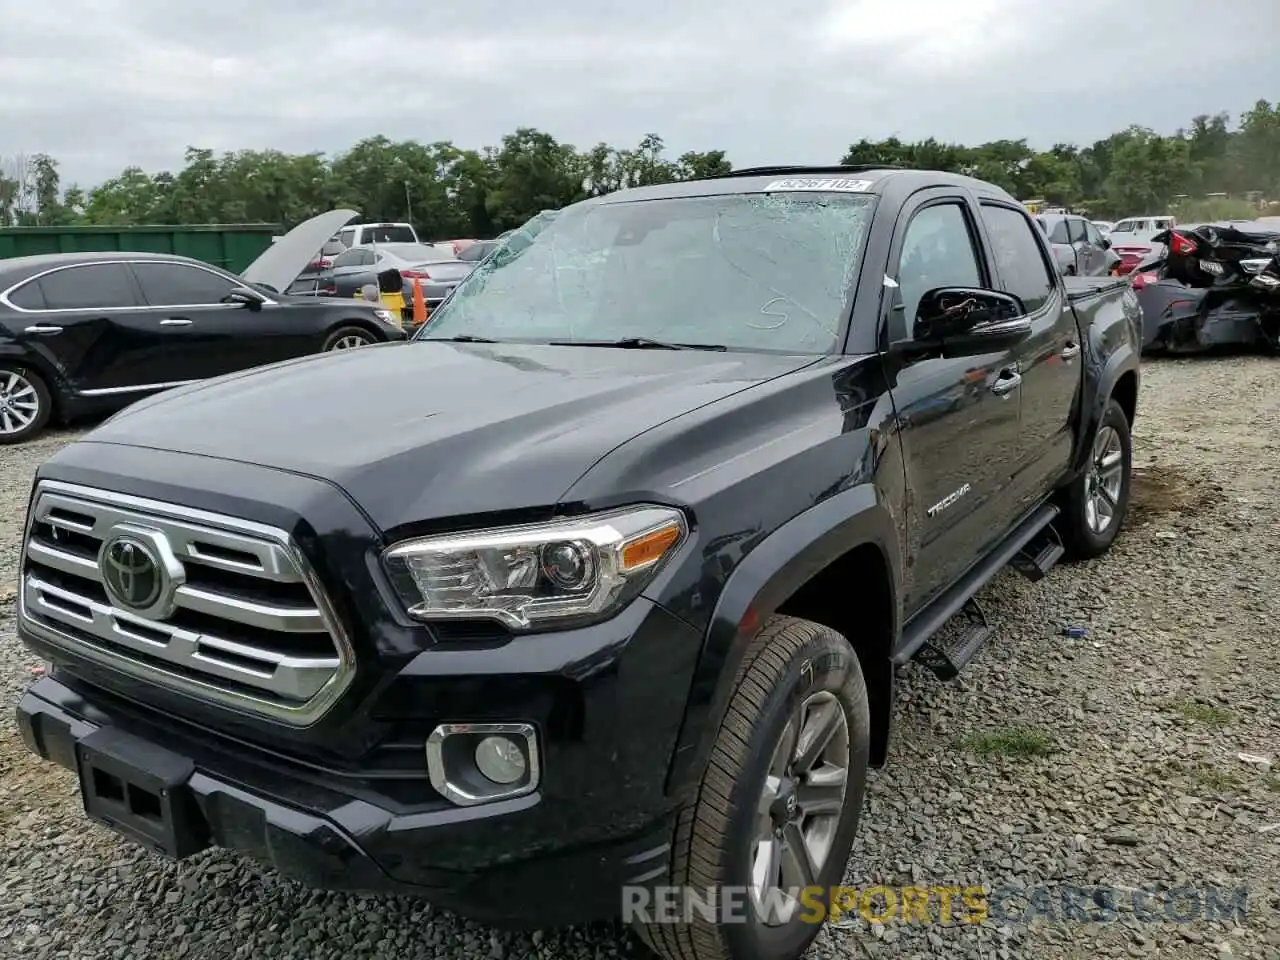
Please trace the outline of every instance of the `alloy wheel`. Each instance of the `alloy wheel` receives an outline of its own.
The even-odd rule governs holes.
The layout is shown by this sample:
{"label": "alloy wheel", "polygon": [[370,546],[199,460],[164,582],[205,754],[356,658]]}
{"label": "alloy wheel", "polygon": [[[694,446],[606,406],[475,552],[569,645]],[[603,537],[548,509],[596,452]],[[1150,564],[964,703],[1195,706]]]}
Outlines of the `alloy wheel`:
{"label": "alloy wheel", "polygon": [[332,350],[343,350],[359,348],[368,345],[370,341],[365,337],[359,334],[347,334],[337,339],[330,348]]}
{"label": "alloy wheel", "polygon": [[35,386],[27,377],[16,371],[0,371],[0,434],[13,435],[29,428],[40,413],[40,400]]}
{"label": "alloy wheel", "polygon": [[758,916],[768,926],[778,926],[794,915],[803,889],[817,883],[833,847],[843,811],[850,763],[850,736],[844,708],[834,694],[822,690],[807,697],[789,719],[775,750],[760,798],[751,859],[751,894]]}
{"label": "alloy wheel", "polygon": [[1107,530],[1116,517],[1123,485],[1123,449],[1119,433],[1111,426],[1103,425],[1098,432],[1093,445],[1090,467],[1086,477],[1085,518],[1090,530],[1095,534],[1100,534]]}

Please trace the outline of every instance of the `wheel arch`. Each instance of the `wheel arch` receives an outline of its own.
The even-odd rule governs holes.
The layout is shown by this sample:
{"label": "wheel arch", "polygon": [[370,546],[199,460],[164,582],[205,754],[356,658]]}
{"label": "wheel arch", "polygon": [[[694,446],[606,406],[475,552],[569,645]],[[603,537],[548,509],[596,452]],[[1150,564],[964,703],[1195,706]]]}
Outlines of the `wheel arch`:
{"label": "wheel arch", "polygon": [[[711,752],[714,738],[731,699],[733,680],[750,643],[770,616],[782,614],[813,620],[837,630],[855,647],[865,677],[872,714],[872,764],[882,766],[890,739],[894,674],[891,656],[901,624],[900,600],[894,585],[899,582],[900,558],[896,525],[888,509],[870,483],[848,489],[797,515],[761,541],[732,572],[718,598],[700,651],[668,780],[668,794],[682,796],[692,789]],[[842,610],[842,603],[850,594],[849,577],[870,586],[858,591],[856,603]]]}
{"label": "wheel arch", "polygon": [[1138,378],[1136,370],[1127,370],[1119,375],[1111,391],[1111,395],[1120,405],[1126,416],[1128,422],[1131,428],[1136,416],[1136,410],[1138,391]]}
{"label": "wheel arch", "polygon": [[1083,406],[1075,459],[1072,468],[1077,472],[1085,468],[1091,447],[1091,439],[1110,401],[1115,398],[1124,410],[1131,428],[1134,421],[1140,384],[1139,353],[1126,346],[1111,355],[1097,376],[1092,393],[1092,401]]}
{"label": "wheel arch", "polygon": [[368,333],[375,338],[376,342],[387,342],[389,338],[376,324],[367,318],[357,317],[344,317],[329,323],[323,331],[322,341],[326,341],[335,333],[344,328],[352,327],[360,329]]}

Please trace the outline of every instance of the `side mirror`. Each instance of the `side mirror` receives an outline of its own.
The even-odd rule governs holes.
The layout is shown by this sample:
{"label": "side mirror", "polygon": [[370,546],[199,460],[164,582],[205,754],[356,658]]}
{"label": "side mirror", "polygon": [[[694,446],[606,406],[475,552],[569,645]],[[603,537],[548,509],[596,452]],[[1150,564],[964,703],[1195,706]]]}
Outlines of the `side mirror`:
{"label": "side mirror", "polygon": [[1104,235],[1101,239],[1102,244],[1103,248],[1109,250],[1113,245],[1112,241],[1109,236]]}
{"label": "side mirror", "polygon": [[251,310],[260,310],[264,302],[264,298],[248,288],[242,287],[233,289],[225,298],[226,302],[240,305]]}
{"label": "side mirror", "polygon": [[912,350],[941,350],[945,356],[971,356],[1006,349],[1021,341],[1031,333],[1032,323],[1020,298],[1006,293],[979,288],[945,287],[928,291],[920,298],[910,341],[901,345]]}

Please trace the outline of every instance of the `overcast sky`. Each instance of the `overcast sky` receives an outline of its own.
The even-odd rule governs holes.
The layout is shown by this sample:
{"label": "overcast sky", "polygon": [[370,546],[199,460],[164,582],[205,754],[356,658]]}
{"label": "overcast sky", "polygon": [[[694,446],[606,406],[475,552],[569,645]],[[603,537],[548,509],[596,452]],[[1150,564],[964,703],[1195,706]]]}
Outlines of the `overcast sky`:
{"label": "overcast sky", "polygon": [[936,138],[967,143],[1026,136],[1038,148],[1060,141],[1087,143],[1135,122],[1169,133],[1198,113],[1241,112],[1260,98],[1280,99],[1280,1],[1265,0],[1233,15],[1202,0],[741,0],[563,0],[533,4],[512,0],[216,0],[0,0],[0,156],[47,151],[62,161],[63,183],[93,184],[134,163],[151,172],[179,166],[186,145],[335,152],[373,133],[481,148],[523,124],[584,148],[600,141],[631,147],[647,132],[659,132],[672,152],[724,148],[735,165],[835,161],[860,137]]}

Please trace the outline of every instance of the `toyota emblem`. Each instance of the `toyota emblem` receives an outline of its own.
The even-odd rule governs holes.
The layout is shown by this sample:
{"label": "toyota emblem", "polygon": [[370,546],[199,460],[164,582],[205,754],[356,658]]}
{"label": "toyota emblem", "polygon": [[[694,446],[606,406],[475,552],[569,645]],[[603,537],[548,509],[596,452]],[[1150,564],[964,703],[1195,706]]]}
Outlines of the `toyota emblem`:
{"label": "toyota emblem", "polygon": [[149,545],[134,537],[123,535],[108,541],[102,549],[99,564],[104,587],[112,600],[120,606],[135,610],[145,610],[154,606],[160,599],[165,587],[166,577],[160,561]]}

